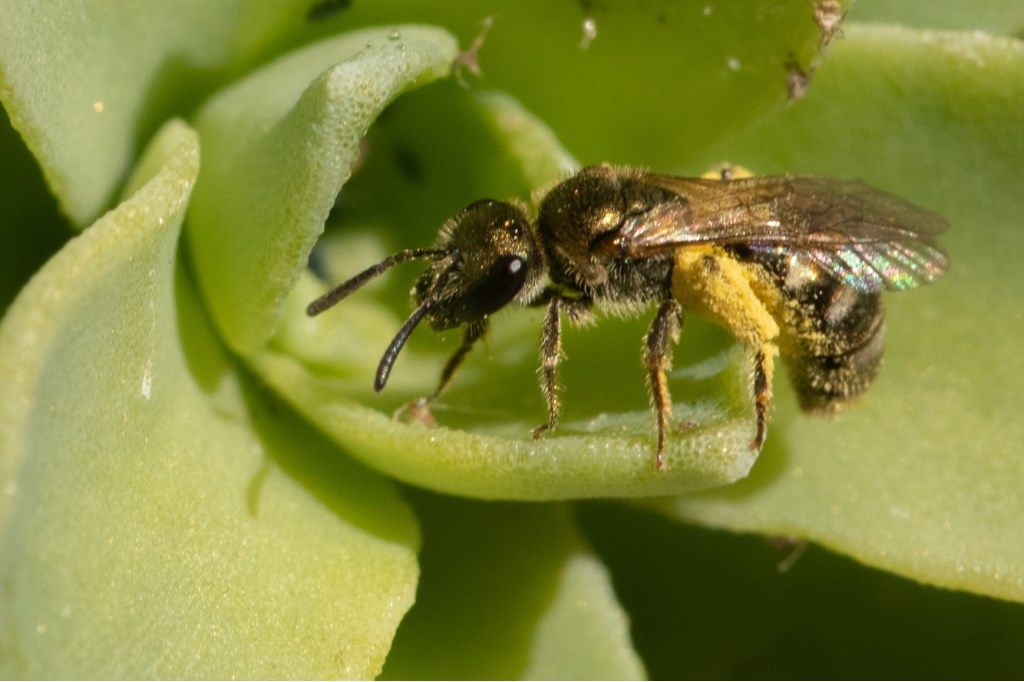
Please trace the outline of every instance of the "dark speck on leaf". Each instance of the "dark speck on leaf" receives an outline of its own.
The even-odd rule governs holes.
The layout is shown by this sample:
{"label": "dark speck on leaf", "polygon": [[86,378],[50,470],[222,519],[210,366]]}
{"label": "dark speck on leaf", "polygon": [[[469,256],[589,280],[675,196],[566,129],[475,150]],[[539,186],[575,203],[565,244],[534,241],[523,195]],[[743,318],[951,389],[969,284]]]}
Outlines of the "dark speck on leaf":
{"label": "dark speck on leaf", "polygon": [[411,182],[416,183],[423,181],[424,172],[422,163],[416,153],[406,147],[399,147],[395,149],[393,157],[395,166],[404,177]]}
{"label": "dark speck on leaf", "polygon": [[322,0],[312,6],[307,14],[307,20],[313,22],[322,21],[331,17],[348,8],[351,4],[353,0]]}

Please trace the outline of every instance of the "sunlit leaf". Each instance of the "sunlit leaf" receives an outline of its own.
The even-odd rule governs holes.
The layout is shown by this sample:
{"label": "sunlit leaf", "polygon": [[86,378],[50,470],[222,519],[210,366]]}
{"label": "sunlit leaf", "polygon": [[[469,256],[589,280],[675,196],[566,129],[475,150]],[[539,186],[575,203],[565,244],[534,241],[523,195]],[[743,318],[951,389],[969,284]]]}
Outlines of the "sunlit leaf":
{"label": "sunlit leaf", "polygon": [[[462,70],[466,82],[509,92],[556,131],[564,144],[586,164],[608,162],[667,167],[786,101],[789,64],[808,69],[818,51],[820,31],[814,20],[814,4],[809,0],[706,0],[695,2],[606,0],[601,2],[551,2],[547,0],[472,0],[456,3],[410,2],[406,0],[318,4],[343,8],[330,18],[331,26],[356,27],[400,22],[420,22],[443,26],[456,35],[465,49],[472,47],[488,16],[492,22],[476,57],[483,75],[478,82],[467,68]],[[276,22],[308,31],[310,5],[296,1],[278,4]]]}
{"label": "sunlit leaf", "polygon": [[390,484],[352,463],[239,373],[214,337],[188,275],[174,265],[183,212],[197,173],[200,153],[194,131],[174,121],[157,136],[132,180],[128,199],[63,248],[22,291],[0,326],[0,583],[0,676],[54,678],[372,677],[379,671],[400,618],[411,604],[417,573],[417,524]]}
{"label": "sunlit leaf", "polygon": [[279,10],[288,3],[236,0],[210,3],[203,0],[104,3],[55,0],[44,2],[9,2],[0,10],[0,100],[40,164],[50,188],[73,223],[83,228],[111,203],[141,147],[168,116],[188,114],[213,88],[262,59],[284,39],[299,40],[337,25],[337,21],[319,21],[308,15],[312,3],[307,0],[297,3],[300,16],[293,22]]}
{"label": "sunlit leaf", "polygon": [[404,90],[446,74],[457,50],[454,39],[440,29],[407,26],[359,31],[309,46],[276,60],[213,98],[199,113],[196,124],[204,144],[204,164],[189,215],[189,233],[196,270],[207,301],[223,335],[233,347],[251,351],[267,341],[277,325],[282,301],[303,267],[341,187],[359,157],[359,142],[383,107]]}
{"label": "sunlit leaf", "polygon": [[873,22],[897,24],[907,27],[927,29],[980,30],[996,35],[1012,35],[1020,38],[1024,32],[1024,4],[1016,0],[996,0],[948,2],[934,2],[930,0],[855,0],[848,18],[858,22]]}
{"label": "sunlit leaf", "polygon": [[1024,166],[1024,43],[973,33],[939,33],[875,27],[850,27],[804,101],[746,133],[721,144],[713,153],[767,172],[789,171],[861,178],[944,214],[953,227],[941,240],[950,254],[949,275],[930,287],[887,297],[888,329],[886,361],[875,386],[836,420],[796,416],[792,396],[780,390],[777,426],[750,478],[729,489],[667,501],[661,506],[669,513],[709,525],[810,538],[869,563],[930,583],[1024,601],[1024,494],[1024,459],[1020,455],[1024,429],[1024,357],[1019,350],[1024,327],[1024,278],[1017,263],[1024,246],[1024,193],[1020,192]]}
{"label": "sunlit leaf", "polygon": [[78,225],[88,224],[113,198],[140,147],[169,111],[183,114],[209,84],[212,70],[226,62],[231,43],[230,38],[238,9],[236,2],[208,3],[201,0],[175,0],[159,3],[86,3],[69,1],[6,3],[0,15],[0,100],[41,166],[50,187],[65,213]]}

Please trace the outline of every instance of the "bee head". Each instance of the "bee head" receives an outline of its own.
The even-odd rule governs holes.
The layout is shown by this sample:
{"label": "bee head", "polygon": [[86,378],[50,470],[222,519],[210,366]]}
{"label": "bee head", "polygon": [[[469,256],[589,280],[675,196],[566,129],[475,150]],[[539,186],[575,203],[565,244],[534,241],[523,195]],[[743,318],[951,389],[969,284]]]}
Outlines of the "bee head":
{"label": "bee head", "polygon": [[525,208],[518,204],[482,199],[468,206],[445,223],[433,248],[401,251],[372,266],[309,304],[307,314],[314,316],[329,308],[393,265],[407,261],[429,259],[430,263],[413,287],[412,294],[416,308],[397,333],[381,359],[374,386],[379,392],[386,383],[395,360],[416,326],[425,318],[433,329],[442,330],[480,322],[512,301],[527,302],[539,288],[545,270],[542,255]]}
{"label": "bee head", "polygon": [[445,254],[430,264],[413,288],[412,295],[418,307],[429,303],[430,309],[425,316],[433,329],[443,330],[480,321],[513,301],[526,302],[535,293],[544,272],[541,253],[525,209],[516,204],[491,200],[481,200],[472,204],[450,219],[442,228],[435,248]]}

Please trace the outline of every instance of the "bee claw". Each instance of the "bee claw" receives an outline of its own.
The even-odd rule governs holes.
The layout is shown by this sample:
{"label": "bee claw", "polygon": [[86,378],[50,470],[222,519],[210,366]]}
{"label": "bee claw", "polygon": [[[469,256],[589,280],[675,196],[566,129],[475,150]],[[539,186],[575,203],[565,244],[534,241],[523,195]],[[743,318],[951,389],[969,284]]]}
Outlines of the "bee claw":
{"label": "bee claw", "polygon": [[396,419],[408,423],[419,423],[428,428],[437,428],[437,423],[429,407],[429,400],[426,398],[419,398],[405,404],[396,411],[393,416]]}
{"label": "bee claw", "polygon": [[667,466],[664,460],[664,455],[663,450],[659,449],[656,454],[655,463],[655,469],[660,472],[666,470]]}

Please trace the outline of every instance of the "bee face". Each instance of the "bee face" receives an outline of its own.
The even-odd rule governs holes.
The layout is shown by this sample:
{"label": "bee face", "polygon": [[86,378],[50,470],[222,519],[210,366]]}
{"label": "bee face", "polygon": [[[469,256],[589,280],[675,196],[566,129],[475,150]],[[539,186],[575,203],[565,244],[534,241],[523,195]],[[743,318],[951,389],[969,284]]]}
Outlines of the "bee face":
{"label": "bee face", "polygon": [[482,200],[472,204],[448,221],[442,229],[436,247],[447,255],[432,262],[415,284],[412,294],[418,306],[432,300],[426,319],[434,329],[442,330],[479,321],[515,300],[527,300],[536,289],[544,273],[542,257],[525,210],[519,205],[491,200]]}

